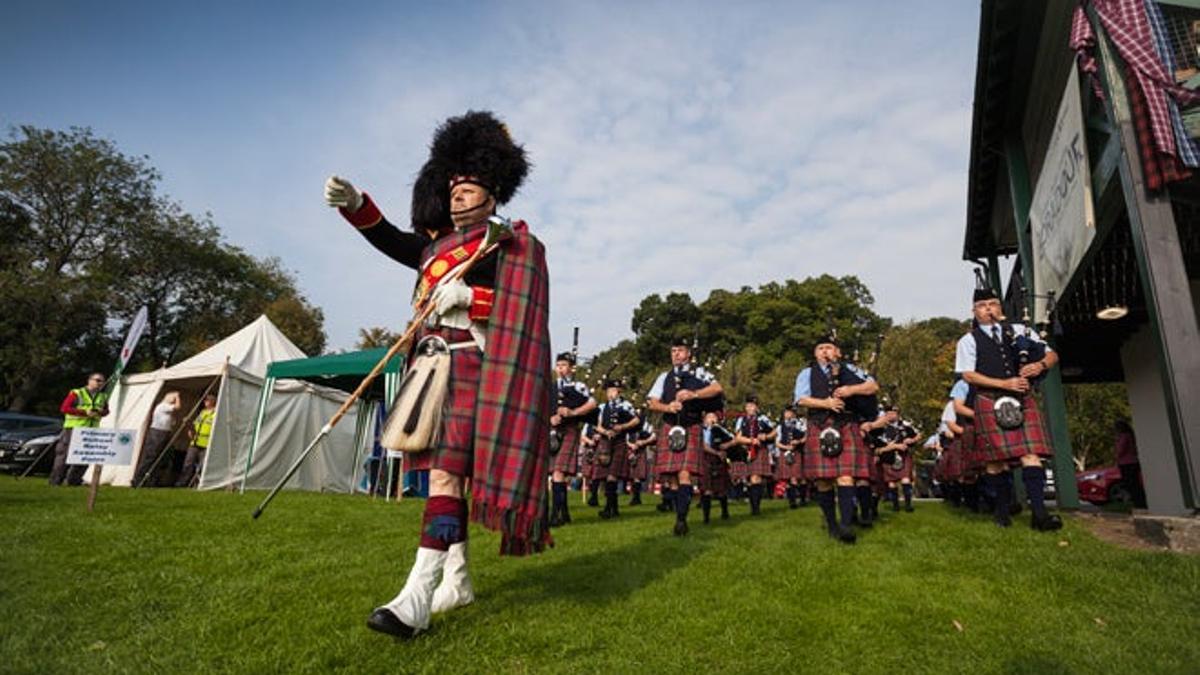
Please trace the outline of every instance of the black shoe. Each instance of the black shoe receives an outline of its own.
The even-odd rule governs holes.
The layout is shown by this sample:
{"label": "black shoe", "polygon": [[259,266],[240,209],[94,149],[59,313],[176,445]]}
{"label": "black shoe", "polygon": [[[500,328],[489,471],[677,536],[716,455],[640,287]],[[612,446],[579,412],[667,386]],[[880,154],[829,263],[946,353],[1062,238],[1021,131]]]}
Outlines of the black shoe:
{"label": "black shoe", "polygon": [[688,534],[689,529],[686,521],[679,521],[677,520],[674,527],[673,532],[675,536],[684,536]]}
{"label": "black shoe", "polygon": [[373,611],[367,622],[367,627],[374,631],[391,635],[404,639],[412,638],[415,633],[413,628],[405,624],[389,610],[381,607]]}
{"label": "black shoe", "polygon": [[1021,503],[1017,502],[1012,502],[1009,507],[1009,515],[1013,517],[1020,515],[1023,511],[1023,507]]}
{"label": "black shoe", "polygon": [[893,512],[898,512],[901,510],[899,504],[895,503],[893,503],[892,508]]}
{"label": "black shoe", "polygon": [[599,517],[606,520],[612,518],[614,514],[611,506],[607,505],[599,513]]}
{"label": "black shoe", "polygon": [[856,541],[856,536],[851,528],[840,528],[837,537],[842,543],[849,544],[854,544]]}
{"label": "black shoe", "polygon": [[569,512],[564,508],[561,513],[561,521],[563,525],[568,524],[572,522]]}
{"label": "black shoe", "polygon": [[874,523],[873,519],[867,518],[860,518],[857,524],[861,527],[865,529],[869,529],[873,527]]}
{"label": "black shoe", "polygon": [[551,516],[548,521],[549,525],[553,528],[562,526],[564,524],[563,520],[559,516],[557,512]]}
{"label": "black shoe", "polygon": [[642,501],[641,501],[640,497],[635,497],[630,500],[630,501],[628,505],[631,506],[637,506],[642,505]]}
{"label": "black shoe", "polygon": [[1007,528],[1011,526],[1012,522],[1011,518],[1006,513],[1004,516],[998,516],[994,517],[994,522],[998,527]]}
{"label": "black shoe", "polygon": [[722,520],[727,520],[730,518],[730,514],[727,510],[723,510],[720,516]]}
{"label": "black shoe", "polygon": [[1034,530],[1041,531],[1055,531],[1061,529],[1063,525],[1061,518],[1057,515],[1053,514],[1048,514],[1043,518],[1039,519],[1036,515],[1032,516],[1031,521],[1031,526]]}
{"label": "black shoe", "polygon": [[906,513],[907,512],[910,513],[914,512],[914,508],[911,504],[907,504],[904,509]]}
{"label": "black shoe", "polygon": [[671,505],[665,503],[661,503],[656,506],[656,509],[660,512],[666,512],[674,510]]}
{"label": "black shoe", "polygon": [[593,507],[599,507],[598,498],[595,493],[591,493],[586,502],[588,506]]}

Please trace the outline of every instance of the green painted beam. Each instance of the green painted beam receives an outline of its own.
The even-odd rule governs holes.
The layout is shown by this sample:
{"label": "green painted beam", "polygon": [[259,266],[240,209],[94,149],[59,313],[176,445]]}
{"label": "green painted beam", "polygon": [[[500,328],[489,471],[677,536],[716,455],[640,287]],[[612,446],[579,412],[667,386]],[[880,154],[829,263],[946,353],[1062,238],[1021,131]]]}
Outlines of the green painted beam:
{"label": "green painted beam", "polygon": [[[1080,505],[1072,449],[1067,421],[1065,400],[1060,368],[1053,368],[1047,375],[1042,386],[1042,401],[1049,424],[1054,452],[1053,464],[1058,502],[1059,508],[1078,509]],[[1032,316],[1035,290],[1031,244],[1027,226],[1032,197],[1032,188],[1024,148],[1019,138],[1013,137],[1006,142],[1005,152],[1024,282],[1027,292],[1024,296],[1027,308]]]}

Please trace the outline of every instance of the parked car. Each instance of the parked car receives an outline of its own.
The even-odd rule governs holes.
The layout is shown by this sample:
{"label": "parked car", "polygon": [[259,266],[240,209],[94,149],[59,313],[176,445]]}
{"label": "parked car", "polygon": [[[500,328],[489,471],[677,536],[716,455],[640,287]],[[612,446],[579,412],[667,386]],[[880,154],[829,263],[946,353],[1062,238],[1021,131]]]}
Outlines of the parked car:
{"label": "parked car", "polygon": [[[0,412],[0,471],[22,474],[47,446],[57,441],[62,429],[61,420],[17,413]],[[33,471],[49,473],[53,460],[52,452],[46,452]]]}
{"label": "parked car", "polygon": [[1095,505],[1103,505],[1111,502],[1131,500],[1131,496],[1122,481],[1119,468],[1114,466],[1096,468],[1077,473],[1076,477],[1080,498]]}

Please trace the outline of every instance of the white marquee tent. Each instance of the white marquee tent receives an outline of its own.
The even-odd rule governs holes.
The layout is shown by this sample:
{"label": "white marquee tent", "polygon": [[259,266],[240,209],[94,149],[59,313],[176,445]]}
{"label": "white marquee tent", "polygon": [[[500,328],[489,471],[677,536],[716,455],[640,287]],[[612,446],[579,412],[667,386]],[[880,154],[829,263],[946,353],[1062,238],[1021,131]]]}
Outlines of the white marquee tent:
{"label": "white marquee tent", "polygon": [[[205,490],[241,485],[267,367],[272,362],[306,357],[265,315],[207,349],[172,367],[122,377],[109,400],[112,413],[103,420],[102,427],[138,430],[138,443],[133,464],[127,467],[106,467],[101,475],[102,482],[126,486],[131,483],[153,408],[168,391],[176,390],[182,393],[183,407],[180,417],[192,408],[206,390],[216,391],[218,398],[211,439],[198,487]],[[259,475],[280,475],[348,397],[344,392],[296,380],[272,380],[269,399],[271,427],[263,430],[259,451],[282,466],[258,466]],[[362,448],[356,448],[354,408],[294,477],[288,487],[309,490],[351,492],[356,458]],[[271,487],[252,480],[247,487]],[[182,435],[176,447],[186,446],[186,436]]]}

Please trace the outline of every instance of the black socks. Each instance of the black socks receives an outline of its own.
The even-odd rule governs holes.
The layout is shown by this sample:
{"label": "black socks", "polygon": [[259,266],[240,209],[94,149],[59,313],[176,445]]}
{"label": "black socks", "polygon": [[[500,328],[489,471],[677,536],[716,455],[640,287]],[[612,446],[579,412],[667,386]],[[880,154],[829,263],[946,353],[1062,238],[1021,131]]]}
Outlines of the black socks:
{"label": "black socks", "polygon": [[902,484],[902,488],[903,492],[906,510],[911,510],[912,506],[913,492],[913,486],[910,484]]}
{"label": "black socks", "polygon": [[677,517],[677,522],[686,522],[693,492],[693,486],[681,484],[674,494],[675,509]]}
{"label": "black socks", "polygon": [[834,494],[833,490],[822,491],[818,489],[815,496],[815,500],[819,505],[825,518],[828,531],[832,534],[836,534],[838,530],[836,514],[834,502]]}
{"label": "black socks", "polygon": [[751,484],[749,487],[749,498],[751,509],[751,515],[760,515],[760,507],[763,494],[763,484],[759,483],[757,484]]}
{"label": "black socks", "polygon": [[856,488],[853,486],[839,486],[837,488],[837,494],[838,508],[840,515],[840,523],[843,529],[849,529],[852,527],[855,511],[855,496]]}
{"label": "black socks", "polygon": [[1022,469],[1022,476],[1027,498],[1029,502],[1035,518],[1044,520],[1048,515],[1045,505],[1044,495],[1046,478],[1045,468],[1040,466],[1027,466]]}
{"label": "black socks", "polygon": [[710,495],[705,494],[701,496],[701,505],[703,517],[703,522],[707,524],[710,522],[711,505],[712,499]]}

